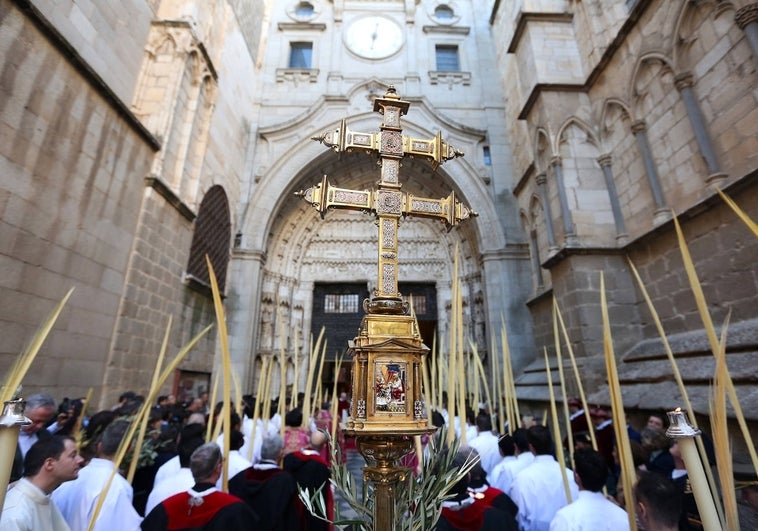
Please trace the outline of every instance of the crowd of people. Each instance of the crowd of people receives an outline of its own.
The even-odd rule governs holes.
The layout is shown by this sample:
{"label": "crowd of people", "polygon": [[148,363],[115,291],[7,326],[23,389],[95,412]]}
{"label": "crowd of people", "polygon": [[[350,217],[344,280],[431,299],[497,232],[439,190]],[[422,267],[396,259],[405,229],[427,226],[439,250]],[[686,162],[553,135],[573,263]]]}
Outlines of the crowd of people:
{"label": "crowd of people", "polygon": [[[254,399],[246,396],[240,413],[230,412],[228,454],[224,455],[226,433],[221,431],[212,442],[215,424],[223,425],[221,404],[211,409],[206,394],[180,404],[171,395],[161,396],[150,410],[146,438],[138,455],[132,446],[116,471],[117,455],[136,413],[143,407],[144,398],[132,392],[125,392],[114,407],[84,418],[83,400],[64,399],[59,406],[49,394],[41,393],[26,397],[25,416],[32,422],[20,428],[14,463],[0,521],[0,530],[57,531],[87,531],[94,521],[93,531],[168,530],[256,530],[297,531],[330,529],[334,514],[329,478],[327,439],[323,429],[331,418],[322,411],[316,413],[304,429],[301,409],[291,408],[282,420],[274,403],[253,428]],[[313,493],[320,490],[327,493],[325,514],[312,514],[300,498],[300,491]],[[126,481],[125,472],[134,458],[138,462],[132,482]]]}
{"label": "crowd of people", "polygon": [[[283,419],[276,404],[269,404],[254,423],[255,399],[246,395],[239,411],[229,413],[228,453],[224,455],[226,433],[215,425],[223,424],[221,403],[212,409],[205,394],[181,404],[169,395],[160,397],[150,410],[146,441],[138,455],[133,450],[117,471],[116,456],[136,412],[143,406],[144,398],[127,391],[114,407],[85,417],[83,401],[65,399],[59,404],[44,392],[27,397],[25,415],[32,423],[20,429],[10,484],[0,518],[0,530],[88,530],[94,520],[94,531],[135,530],[334,530],[334,500],[328,436],[333,421],[328,403],[320,406],[305,419],[301,408],[285,405]],[[445,409],[431,413],[434,426],[456,431],[456,440],[466,439],[450,462],[456,470],[474,458],[474,467],[451,487],[434,530],[502,530],[507,531],[622,530],[631,528],[624,499],[631,494],[640,530],[702,530],[687,473],[676,442],[665,436],[666,416],[653,414],[639,432],[627,425],[636,465],[633,493],[624,493],[610,411],[598,406],[585,413],[577,399],[568,399],[573,440],[553,441],[550,429],[532,417],[523,417],[521,425],[500,435],[493,428],[493,417],[484,405],[476,412],[469,409],[465,419],[451,418]],[[741,484],[743,504],[753,518],[758,512],[758,481]],[[403,461],[418,474],[438,473],[421,468],[423,447]],[[324,504],[308,504],[300,493],[321,493]],[[124,476],[130,460],[138,460],[131,484]],[[449,451],[441,435],[433,435],[426,441],[436,439],[436,451]],[[566,447],[566,463],[556,460],[556,443]],[[347,397],[341,395],[338,416],[346,415]]]}
{"label": "crowd of people", "polygon": [[[460,494],[445,504],[439,529],[476,530],[497,529],[531,531],[625,530],[631,528],[611,411],[604,406],[592,406],[586,413],[577,397],[567,399],[572,438],[556,442],[563,447],[566,463],[559,462],[550,429],[532,417],[523,417],[518,428],[501,435],[493,434],[490,412],[482,408],[477,415],[470,409],[462,429],[456,417],[452,423],[458,437],[465,431],[468,446],[462,452],[478,452],[488,490],[506,496],[513,511],[510,518],[502,513],[495,520],[493,511],[482,512],[486,499],[495,497],[493,492],[479,501],[476,495],[477,489],[468,486],[469,496]],[[638,529],[650,531],[656,530],[702,531],[704,527],[700,517],[687,470],[677,440],[666,436],[667,414],[651,413],[639,431],[630,425],[624,426],[630,441],[635,469],[631,481],[634,512],[631,516]],[[754,472],[736,486],[741,494],[740,521],[743,529],[758,529],[758,483]],[[704,433],[702,437],[708,460],[703,466],[717,468],[711,440]],[[440,426],[448,424],[446,411],[442,410],[435,422]],[[466,527],[464,521],[474,522]]]}

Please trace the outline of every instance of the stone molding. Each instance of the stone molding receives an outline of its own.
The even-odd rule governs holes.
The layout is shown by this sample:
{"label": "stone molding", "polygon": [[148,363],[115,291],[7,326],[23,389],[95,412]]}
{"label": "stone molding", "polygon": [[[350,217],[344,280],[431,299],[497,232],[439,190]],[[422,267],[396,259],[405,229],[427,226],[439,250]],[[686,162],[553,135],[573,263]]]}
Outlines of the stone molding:
{"label": "stone molding", "polygon": [[281,68],[276,69],[276,79],[279,84],[286,81],[296,83],[300,82],[315,83],[318,81],[319,69],[303,69]]}
{"label": "stone molding", "polygon": [[721,16],[725,12],[730,10],[735,11],[735,6],[731,0],[717,0],[717,3],[713,11],[713,16],[714,20]]}
{"label": "stone molding", "polygon": [[470,31],[470,26],[457,26],[435,25],[422,25],[422,31],[426,34],[434,34],[457,35],[461,35],[465,36],[469,35]]}
{"label": "stone molding", "polygon": [[519,13],[514,33],[508,46],[507,53],[515,53],[529,22],[544,22],[569,23],[573,22],[573,14],[565,12],[561,13],[529,12],[523,11]]}
{"label": "stone molding", "polygon": [[518,120],[526,120],[542,92],[567,92],[565,93],[587,92],[590,86],[588,83],[537,83],[531,91],[518,116]]}
{"label": "stone molding", "polygon": [[681,92],[681,91],[694,85],[694,75],[690,72],[682,72],[684,73],[677,74],[674,79],[674,83],[677,90]]}
{"label": "stone molding", "polygon": [[642,133],[646,132],[647,126],[646,127],[646,122],[643,120],[638,120],[631,124],[631,131],[633,134]]}
{"label": "stone molding", "polygon": [[445,83],[451,86],[454,85],[460,84],[467,86],[471,84],[471,72],[456,71],[452,72],[446,71],[430,71],[429,74],[431,84],[434,85]]}
{"label": "stone molding", "polygon": [[744,31],[745,27],[750,24],[758,22],[758,1],[738,9],[735,14],[735,21],[739,28]]}
{"label": "stone molding", "polygon": [[267,254],[265,251],[248,249],[239,248],[232,251],[232,260],[255,261],[265,265],[267,258]]}
{"label": "stone molding", "polygon": [[150,37],[148,47],[153,54],[155,46],[163,40],[166,35],[170,35],[173,41],[177,43],[177,47],[181,52],[188,53],[194,50],[198,51],[203,59],[205,69],[199,73],[201,78],[207,71],[216,82],[218,79],[218,74],[210,56],[205,46],[197,37],[190,22],[183,20],[175,20],[167,19],[152,21],[151,26],[159,30]]}
{"label": "stone molding", "polygon": [[521,192],[524,188],[528,182],[535,169],[535,164],[533,160],[523,173],[516,184],[513,190],[513,196],[519,196]]}
{"label": "stone molding", "polygon": [[298,22],[294,22],[290,23],[286,22],[281,22],[277,24],[278,31],[318,31],[322,32],[326,30],[326,24],[322,23]]}
{"label": "stone molding", "polygon": [[625,254],[625,250],[617,247],[577,247],[568,245],[564,245],[554,254],[544,261],[541,265],[542,268],[549,270],[567,258],[577,255],[621,255]]}
{"label": "stone molding", "polygon": [[596,160],[600,166],[601,168],[608,167],[612,165],[612,155],[610,154],[605,154],[596,158]]}
{"label": "stone molding", "polygon": [[530,255],[529,250],[529,244],[525,243],[510,243],[503,249],[491,251],[486,251],[481,253],[481,259],[482,263],[490,261],[500,261],[512,259],[528,259]]}
{"label": "stone molding", "polygon": [[160,177],[154,175],[150,175],[144,178],[146,186],[156,191],[161,197],[186,219],[190,222],[193,222],[196,217],[195,212],[180,199],[166,184]]}

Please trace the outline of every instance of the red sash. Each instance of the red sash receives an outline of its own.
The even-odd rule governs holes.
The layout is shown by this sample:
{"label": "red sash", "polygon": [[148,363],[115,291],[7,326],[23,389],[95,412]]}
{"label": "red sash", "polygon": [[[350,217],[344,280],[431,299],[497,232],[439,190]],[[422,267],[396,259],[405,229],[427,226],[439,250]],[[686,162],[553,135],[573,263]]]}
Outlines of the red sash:
{"label": "red sash", "polygon": [[463,509],[455,510],[443,506],[442,515],[452,526],[461,531],[478,531],[481,527],[484,521],[484,512],[489,506],[481,501],[477,500]]}
{"label": "red sash", "polygon": [[207,524],[220,510],[229,505],[240,502],[238,498],[229,494],[217,491],[202,497],[202,503],[198,505],[190,504],[191,495],[187,492],[181,492],[161,502],[168,517],[168,530],[175,530],[199,528]]}

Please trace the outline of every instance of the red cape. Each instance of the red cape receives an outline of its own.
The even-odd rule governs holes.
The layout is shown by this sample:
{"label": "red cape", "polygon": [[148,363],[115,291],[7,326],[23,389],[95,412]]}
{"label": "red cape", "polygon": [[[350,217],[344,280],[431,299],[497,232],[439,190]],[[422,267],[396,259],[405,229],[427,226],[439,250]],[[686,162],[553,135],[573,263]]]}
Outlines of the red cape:
{"label": "red cape", "polygon": [[192,496],[187,492],[179,493],[163,501],[162,504],[169,518],[168,530],[200,528],[205,525],[223,508],[234,503],[241,502],[239,498],[223,492],[217,491],[201,498],[203,503],[199,505],[190,505],[189,501]]}

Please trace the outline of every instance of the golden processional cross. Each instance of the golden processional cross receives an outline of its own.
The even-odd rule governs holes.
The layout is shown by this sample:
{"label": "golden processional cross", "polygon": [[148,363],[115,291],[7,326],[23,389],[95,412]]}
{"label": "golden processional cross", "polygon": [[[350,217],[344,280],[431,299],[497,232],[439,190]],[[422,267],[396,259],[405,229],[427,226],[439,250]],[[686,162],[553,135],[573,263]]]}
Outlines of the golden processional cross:
{"label": "golden processional cross", "polygon": [[428,158],[435,166],[464,154],[443,141],[440,134],[431,140],[417,139],[402,135],[401,116],[407,113],[410,103],[401,99],[391,85],[384,96],[375,100],[374,110],[384,116],[379,133],[349,132],[343,119],[338,129],[314,138],[339,153],[352,152],[379,153],[381,177],[376,190],[351,190],[332,186],[324,175],[321,183],[296,193],[318,210],[322,216],[331,208],[358,210],[374,214],[378,219],[378,282],[372,298],[364,302],[365,315],[355,338],[348,347],[353,359],[350,416],[344,427],[345,433],[355,436],[357,448],[370,464],[364,468],[364,477],[374,483],[374,530],[390,531],[396,528],[395,487],[408,475],[408,469],[397,465],[397,460],[412,450],[413,436],[435,431],[429,426],[422,388],[423,360],[429,349],[423,343],[415,316],[409,315],[398,291],[398,227],[401,218],[408,215],[440,219],[450,228],[477,214],[456,200],[454,192],[444,199],[423,198],[402,191],[398,173],[404,156]]}
{"label": "golden processional cross", "polygon": [[381,169],[380,179],[377,190],[351,190],[332,186],[324,175],[320,184],[296,193],[318,210],[323,217],[329,208],[357,210],[375,214],[378,219],[379,234],[378,241],[378,276],[376,289],[366,311],[370,313],[400,313],[403,309],[398,287],[398,228],[400,219],[406,215],[441,219],[449,229],[463,221],[479,214],[460,203],[452,191],[447,198],[437,199],[419,197],[400,190],[399,173],[401,162],[404,156],[425,158],[431,160],[434,168],[445,161],[464,155],[460,151],[443,141],[440,133],[431,140],[413,138],[403,135],[400,118],[407,113],[410,103],[399,98],[394,87],[390,86],[383,98],[377,98],[374,103],[374,111],[384,115],[380,133],[368,133],[349,131],[343,118],[338,129],[324,132],[321,136],[312,138],[339,152],[354,152],[379,153]]}

